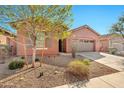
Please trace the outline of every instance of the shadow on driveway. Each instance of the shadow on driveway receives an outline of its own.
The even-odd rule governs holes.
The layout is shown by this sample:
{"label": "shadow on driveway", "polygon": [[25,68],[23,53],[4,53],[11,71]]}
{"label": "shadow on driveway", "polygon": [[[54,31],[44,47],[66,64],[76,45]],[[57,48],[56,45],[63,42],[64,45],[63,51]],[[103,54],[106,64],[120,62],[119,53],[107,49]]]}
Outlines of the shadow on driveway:
{"label": "shadow on driveway", "polygon": [[100,52],[81,52],[77,54],[80,55],[89,59],[94,60],[100,59],[106,57],[102,55],[101,56]]}

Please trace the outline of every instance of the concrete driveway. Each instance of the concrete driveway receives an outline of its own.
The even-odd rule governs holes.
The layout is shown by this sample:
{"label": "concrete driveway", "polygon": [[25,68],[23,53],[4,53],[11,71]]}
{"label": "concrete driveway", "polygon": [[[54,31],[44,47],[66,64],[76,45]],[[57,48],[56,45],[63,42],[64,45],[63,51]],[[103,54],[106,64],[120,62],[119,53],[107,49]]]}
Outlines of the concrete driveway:
{"label": "concrete driveway", "polygon": [[110,67],[120,71],[124,71],[124,57],[117,56],[105,53],[97,52],[81,52],[83,53],[78,53],[78,55],[82,56],[95,61],[99,63],[103,64]]}

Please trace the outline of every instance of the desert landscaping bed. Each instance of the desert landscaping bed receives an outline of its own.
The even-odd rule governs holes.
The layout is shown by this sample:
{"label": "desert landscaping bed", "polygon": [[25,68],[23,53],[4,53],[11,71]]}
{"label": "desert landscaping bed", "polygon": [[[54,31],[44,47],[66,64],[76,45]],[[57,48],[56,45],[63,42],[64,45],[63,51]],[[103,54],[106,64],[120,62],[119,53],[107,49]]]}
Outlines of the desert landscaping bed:
{"label": "desert landscaping bed", "polygon": [[[26,73],[18,76],[12,79],[7,81],[0,84],[0,87],[7,87],[22,88],[47,88],[59,86],[63,85],[68,83],[68,82],[65,77],[65,73],[66,67],[63,67],[46,64],[43,64],[42,67],[36,68],[36,69]],[[90,79],[96,77],[109,74],[119,72],[116,70],[111,68],[96,62],[91,62],[90,67],[90,72],[89,77]],[[43,72],[42,76],[40,78],[39,74]]]}

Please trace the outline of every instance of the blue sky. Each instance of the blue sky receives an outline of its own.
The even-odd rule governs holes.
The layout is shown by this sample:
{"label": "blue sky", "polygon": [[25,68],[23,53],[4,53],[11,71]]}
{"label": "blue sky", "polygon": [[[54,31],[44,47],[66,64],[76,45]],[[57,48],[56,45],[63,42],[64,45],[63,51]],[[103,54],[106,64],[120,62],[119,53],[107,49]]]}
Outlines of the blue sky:
{"label": "blue sky", "polygon": [[[118,18],[118,17],[122,15],[124,11],[124,6],[97,6],[93,5],[95,6],[91,5],[90,6],[82,5],[78,6],[74,5],[72,9],[74,21],[72,25],[72,29],[86,24],[88,25],[99,33],[102,34],[107,34],[112,24],[117,22]],[[14,32],[16,30],[14,30],[8,25],[3,22],[1,23],[0,21],[0,26],[4,27],[6,29]]]}
{"label": "blue sky", "polygon": [[118,19],[124,12],[124,6],[99,6],[101,5],[97,6],[94,5],[90,6],[92,5],[88,6],[82,5],[80,6],[73,6],[73,8],[72,13],[73,11],[74,22],[72,28],[75,28],[83,25],[86,24],[88,25],[99,33],[102,34],[106,34],[108,33],[110,28],[111,28],[112,24],[116,23]]}

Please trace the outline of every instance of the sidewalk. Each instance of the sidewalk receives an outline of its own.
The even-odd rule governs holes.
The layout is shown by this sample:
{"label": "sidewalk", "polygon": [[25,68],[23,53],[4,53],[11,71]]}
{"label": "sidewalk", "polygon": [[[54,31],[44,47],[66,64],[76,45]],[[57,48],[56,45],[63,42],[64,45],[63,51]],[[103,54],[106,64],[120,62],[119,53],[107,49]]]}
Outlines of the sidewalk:
{"label": "sidewalk", "polygon": [[[82,86],[82,88],[124,88],[124,72],[120,72],[112,74],[99,77],[91,79],[90,80],[90,81],[86,83],[86,86]],[[68,85],[65,85],[56,87],[54,88],[69,88],[69,86]]]}

